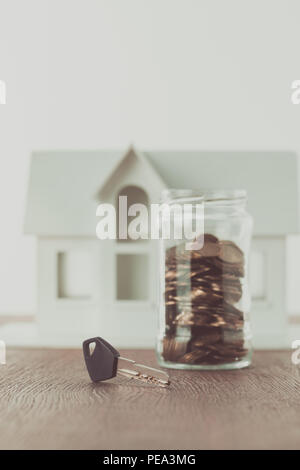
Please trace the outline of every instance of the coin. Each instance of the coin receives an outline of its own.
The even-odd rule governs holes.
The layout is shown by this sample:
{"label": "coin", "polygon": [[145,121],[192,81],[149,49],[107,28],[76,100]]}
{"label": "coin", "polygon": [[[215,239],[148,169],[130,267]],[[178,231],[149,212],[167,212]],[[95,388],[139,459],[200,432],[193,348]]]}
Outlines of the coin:
{"label": "coin", "polygon": [[188,340],[184,339],[186,338],[180,339],[176,339],[176,337],[165,337],[163,341],[163,356],[166,360],[171,361],[175,361],[181,356],[185,354],[187,350]]}
{"label": "coin", "polygon": [[220,244],[220,254],[219,256],[221,260],[227,263],[242,264],[244,263],[244,257],[243,253],[237,245],[230,241],[220,241],[219,246]]}
{"label": "coin", "polygon": [[191,351],[185,354],[181,357],[180,356],[179,362],[184,363],[195,363],[200,361],[204,359],[203,358],[209,354],[209,351],[203,349],[199,349],[197,350]]}

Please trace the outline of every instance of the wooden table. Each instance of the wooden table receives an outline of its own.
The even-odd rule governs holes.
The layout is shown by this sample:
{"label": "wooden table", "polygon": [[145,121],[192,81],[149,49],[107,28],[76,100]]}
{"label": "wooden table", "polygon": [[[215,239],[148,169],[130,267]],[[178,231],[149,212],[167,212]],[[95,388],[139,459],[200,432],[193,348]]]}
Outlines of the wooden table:
{"label": "wooden table", "polygon": [[[14,349],[7,352],[7,365],[0,367],[0,449],[242,449],[246,448],[275,449],[300,448],[300,367],[291,364],[291,352],[256,352],[251,368],[238,371],[206,372],[182,371],[170,370],[171,384],[168,390],[134,383],[125,379],[117,379],[95,385],[89,381],[80,350],[54,350]],[[156,366],[155,354],[151,351],[124,351],[123,355]]]}

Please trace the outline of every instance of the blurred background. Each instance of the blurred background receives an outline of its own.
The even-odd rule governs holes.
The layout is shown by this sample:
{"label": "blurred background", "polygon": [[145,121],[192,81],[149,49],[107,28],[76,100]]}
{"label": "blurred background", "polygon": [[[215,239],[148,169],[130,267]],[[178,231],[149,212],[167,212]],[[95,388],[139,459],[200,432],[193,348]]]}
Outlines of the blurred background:
{"label": "blurred background", "polygon": [[[6,104],[0,106],[0,322],[7,322],[9,317],[31,318],[37,310],[37,266],[35,237],[23,234],[31,152],[41,150],[126,149],[130,143],[147,150],[292,151],[300,154],[300,107],[291,103],[291,83],[300,78],[299,55],[300,32],[299,27],[300,5],[297,0],[268,0],[262,1],[230,0],[88,0],[0,0],[0,79],[6,82],[7,93]],[[298,287],[300,272],[300,246],[298,234],[288,238],[287,312],[296,324],[300,309],[300,291]]]}

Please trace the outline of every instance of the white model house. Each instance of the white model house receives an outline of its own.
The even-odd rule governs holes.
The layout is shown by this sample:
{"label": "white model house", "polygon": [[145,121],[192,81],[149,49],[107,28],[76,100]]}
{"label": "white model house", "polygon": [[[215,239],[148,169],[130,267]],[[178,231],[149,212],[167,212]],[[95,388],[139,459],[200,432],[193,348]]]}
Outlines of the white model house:
{"label": "white model house", "polygon": [[221,152],[138,152],[131,147],[127,152],[97,151],[43,152],[35,153],[32,157],[25,225],[25,232],[37,236],[38,256],[38,297],[37,318],[40,338],[49,344],[80,344],[81,340],[89,336],[103,336],[117,346],[154,346],[157,324],[156,312],[158,267],[157,241],[141,240],[137,241],[111,240],[100,241],[96,236],[96,208],[100,202],[116,203],[119,195],[128,195],[128,205],[134,202],[150,203],[159,201],[163,188],[243,188],[248,191],[249,211],[254,217],[254,238],[252,247],[251,280],[253,299],[252,314],[255,345],[261,347],[285,347],[287,326],[285,295],[286,238],[288,234],[299,232],[297,156],[293,153]]}

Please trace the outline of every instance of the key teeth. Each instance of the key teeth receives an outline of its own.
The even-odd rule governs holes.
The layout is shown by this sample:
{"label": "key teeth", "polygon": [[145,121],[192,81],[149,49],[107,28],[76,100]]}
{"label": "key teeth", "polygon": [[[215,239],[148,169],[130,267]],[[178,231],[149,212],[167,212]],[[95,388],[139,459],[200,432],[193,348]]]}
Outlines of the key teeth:
{"label": "key teeth", "polygon": [[151,376],[134,371],[123,369],[121,369],[117,372],[124,376],[131,379],[135,379],[141,381],[145,383],[159,386],[163,388],[167,388],[170,384],[169,380],[167,381],[162,380],[155,377],[156,376]]}
{"label": "key teeth", "polygon": [[148,376],[145,374],[141,374],[138,376],[132,378],[134,378],[139,379],[149,384],[153,384],[165,388],[169,385],[170,382],[168,381],[163,381],[153,376]]}

